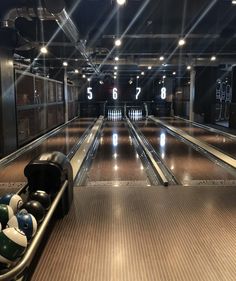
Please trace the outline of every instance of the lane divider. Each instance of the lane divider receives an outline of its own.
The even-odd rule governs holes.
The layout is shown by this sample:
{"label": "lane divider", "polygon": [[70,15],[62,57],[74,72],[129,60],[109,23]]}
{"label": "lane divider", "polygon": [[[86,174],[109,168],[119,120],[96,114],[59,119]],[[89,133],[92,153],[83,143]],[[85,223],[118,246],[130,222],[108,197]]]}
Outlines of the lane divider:
{"label": "lane divider", "polygon": [[130,126],[138,141],[142,148],[146,154],[149,160],[159,176],[164,186],[168,186],[169,183],[168,180],[163,172],[155,160],[152,154],[147,148],[138,134],[133,125],[127,117],[127,122],[129,126]]}
{"label": "lane divider", "polygon": [[104,116],[100,116],[96,122],[95,123],[90,132],[86,137],[81,145],[77,151],[71,159],[70,162],[72,166],[73,172],[73,179],[75,180],[76,177],[88,153],[96,138],[97,134],[100,130],[102,126],[104,118]]}

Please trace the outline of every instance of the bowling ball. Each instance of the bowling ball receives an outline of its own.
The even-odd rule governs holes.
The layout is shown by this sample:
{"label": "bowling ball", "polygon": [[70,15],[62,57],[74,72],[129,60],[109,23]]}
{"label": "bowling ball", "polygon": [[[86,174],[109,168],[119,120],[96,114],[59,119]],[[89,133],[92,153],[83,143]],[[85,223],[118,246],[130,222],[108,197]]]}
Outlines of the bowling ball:
{"label": "bowling ball", "polygon": [[[45,216],[45,210],[40,202],[33,200],[32,200],[23,204],[22,208],[23,212],[24,212],[25,209],[26,211],[34,216],[37,222],[38,223],[42,222]],[[20,212],[21,214],[22,212],[22,211]]]}
{"label": "bowling ball", "polygon": [[36,220],[32,214],[26,213],[21,213],[19,212],[8,221],[7,226],[8,227],[12,227],[20,229],[23,233],[24,232],[28,240],[30,240],[35,234],[37,230],[37,224]]}
{"label": "bowling ball", "polygon": [[6,225],[9,220],[14,214],[12,208],[9,206],[4,204],[0,204],[0,222],[2,226],[2,228],[5,228]]}
{"label": "bowling ball", "polygon": [[37,201],[41,203],[45,210],[48,210],[50,208],[51,202],[50,196],[44,191],[40,190],[38,190],[30,194],[30,199],[33,200]]}
{"label": "bowling ball", "polygon": [[16,228],[7,228],[0,232],[0,263],[3,264],[11,264],[24,254],[25,251],[27,247],[27,239],[24,233],[18,229]]}
{"label": "bowling ball", "polygon": [[23,201],[21,197],[17,194],[10,193],[8,194],[7,194],[0,198],[0,204],[5,204],[11,206],[11,209],[12,207],[14,213],[16,213],[20,208],[23,204]]}

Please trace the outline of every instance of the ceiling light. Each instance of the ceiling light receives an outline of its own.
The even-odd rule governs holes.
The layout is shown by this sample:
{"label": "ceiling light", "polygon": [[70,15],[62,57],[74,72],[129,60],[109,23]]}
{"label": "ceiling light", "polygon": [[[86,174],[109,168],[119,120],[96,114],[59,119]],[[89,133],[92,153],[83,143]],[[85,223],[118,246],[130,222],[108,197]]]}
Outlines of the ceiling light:
{"label": "ceiling light", "polygon": [[164,60],[164,56],[160,56],[159,60],[162,61]]}
{"label": "ceiling light", "polygon": [[176,72],[171,73],[174,75],[176,75]]}
{"label": "ceiling light", "polygon": [[166,75],[164,75],[163,78],[164,80],[166,77]]}
{"label": "ceiling light", "polygon": [[168,65],[165,63],[163,63],[162,66],[166,67]]}
{"label": "ceiling light", "polygon": [[133,82],[133,80],[131,78],[129,81],[130,86]]}
{"label": "ceiling light", "polygon": [[213,61],[217,60],[216,59],[216,56],[212,56],[210,60]]}
{"label": "ceiling light", "polygon": [[117,57],[119,56],[115,57],[115,61],[119,61],[119,57]]}
{"label": "ceiling light", "polygon": [[126,2],[126,0],[116,0],[118,5],[124,5]]}
{"label": "ceiling light", "polygon": [[117,79],[117,76],[114,76],[114,79]]}
{"label": "ceiling light", "polygon": [[148,66],[148,70],[151,70],[152,68],[152,66]]}
{"label": "ceiling light", "polygon": [[86,78],[86,75],[84,74],[83,73],[82,78]]}
{"label": "ceiling light", "polygon": [[180,39],[179,40],[178,45],[181,46],[185,45],[186,43],[186,41],[182,38]]}
{"label": "ceiling light", "polygon": [[114,72],[115,77],[117,74],[117,72]]}
{"label": "ceiling light", "polygon": [[118,68],[118,66],[114,66],[114,69],[117,70]]}
{"label": "ceiling light", "polygon": [[68,64],[65,60],[63,63],[63,66],[67,67],[68,65]]}
{"label": "ceiling light", "polygon": [[43,54],[47,54],[48,52],[47,48],[44,46],[42,46],[40,50],[41,53]]}
{"label": "ceiling light", "polygon": [[78,69],[75,69],[75,73],[79,73]]}
{"label": "ceiling light", "polygon": [[143,76],[146,74],[142,71],[141,74]]}
{"label": "ceiling light", "polygon": [[104,83],[101,79],[99,82],[101,85],[104,84]]}
{"label": "ceiling light", "polygon": [[187,67],[187,70],[191,70],[191,66],[189,64]]}
{"label": "ceiling light", "polygon": [[135,78],[139,79],[141,77],[138,76]]}
{"label": "ceiling light", "polygon": [[120,39],[116,39],[115,42],[115,46],[119,47],[120,45],[121,47],[122,41]]}
{"label": "ceiling light", "polygon": [[89,82],[92,80],[89,78],[86,80]]}
{"label": "ceiling light", "polygon": [[236,5],[236,0],[232,0],[232,4],[235,5]]}

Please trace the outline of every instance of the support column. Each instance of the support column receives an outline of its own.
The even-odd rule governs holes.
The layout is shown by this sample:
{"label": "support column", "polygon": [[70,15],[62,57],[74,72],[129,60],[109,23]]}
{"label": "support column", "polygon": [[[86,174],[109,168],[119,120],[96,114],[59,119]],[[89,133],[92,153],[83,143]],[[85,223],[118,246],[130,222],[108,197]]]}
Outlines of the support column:
{"label": "support column", "polygon": [[196,71],[193,69],[192,68],[190,75],[190,96],[189,113],[189,119],[190,121],[194,121],[194,108],[195,92],[195,85]]}
{"label": "support column", "polygon": [[17,149],[17,129],[16,108],[15,92],[14,83],[13,55],[12,51],[0,49],[0,156],[2,157],[9,154]]}
{"label": "support column", "polygon": [[233,65],[232,68],[232,90],[231,88],[232,96],[232,100],[230,105],[229,120],[229,127],[235,129],[236,129],[236,65]]}
{"label": "support column", "polygon": [[69,118],[69,110],[68,103],[69,99],[68,94],[68,87],[67,76],[68,78],[67,73],[67,69],[65,66],[64,71],[64,84],[63,82],[64,88],[64,93],[65,109],[65,122],[68,122]]}
{"label": "support column", "polygon": [[233,65],[232,68],[232,77],[231,75],[232,79],[232,103],[236,103],[236,65]]}
{"label": "support column", "polygon": [[195,84],[194,107],[194,120],[198,122],[208,123],[215,123],[215,111],[216,107],[215,103],[216,97],[216,83],[218,76],[218,67],[214,66],[201,66],[195,67],[196,75],[195,80]]}

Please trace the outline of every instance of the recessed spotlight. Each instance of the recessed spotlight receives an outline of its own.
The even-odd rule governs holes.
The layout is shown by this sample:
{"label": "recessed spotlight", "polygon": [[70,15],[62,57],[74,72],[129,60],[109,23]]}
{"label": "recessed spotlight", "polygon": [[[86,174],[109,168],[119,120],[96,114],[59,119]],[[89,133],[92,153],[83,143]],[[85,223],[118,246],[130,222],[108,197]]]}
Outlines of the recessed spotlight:
{"label": "recessed spotlight", "polygon": [[87,81],[90,82],[91,80],[91,78],[88,78]]}
{"label": "recessed spotlight", "polygon": [[78,69],[75,69],[75,73],[79,73]]}
{"label": "recessed spotlight", "polygon": [[116,39],[115,42],[115,46],[119,47],[120,45],[121,47],[122,41],[120,39]]}
{"label": "recessed spotlight", "polygon": [[152,66],[148,66],[148,70],[151,70],[152,68]]}
{"label": "recessed spotlight", "polygon": [[117,79],[117,76],[114,76],[114,79]]}
{"label": "recessed spotlight", "polygon": [[116,0],[118,5],[124,5],[126,2],[126,0]]}
{"label": "recessed spotlight", "polygon": [[115,77],[117,74],[117,72],[114,72]]}
{"label": "recessed spotlight", "polygon": [[191,70],[191,66],[189,64],[187,67],[187,70]]}
{"label": "recessed spotlight", "polygon": [[236,0],[232,0],[232,4],[235,5],[236,5]]}
{"label": "recessed spotlight", "polygon": [[185,39],[181,38],[180,40],[179,38],[178,45],[181,46],[182,46],[186,44],[186,43]]}
{"label": "recessed spotlight", "polygon": [[167,78],[166,77],[166,75],[163,75],[163,79]]}
{"label": "recessed spotlight", "polygon": [[176,72],[171,73],[174,75],[176,75]]}
{"label": "recessed spotlight", "polygon": [[213,61],[217,60],[216,59],[216,56],[212,56],[210,60]]}
{"label": "recessed spotlight", "polygon": [[117,55],[115,58],[115,61],[119,61],[119,57]]}
{"label": "recessed spotlight", "polygon": [[117,70],[118,68],[118,66],[114,66],[114,70]]}
{"label": "recessed spotlight", "polygon": [[84,74],[83,73],[82,78],[86,78],[86,75]]}
{"label": "recessed spotlight", "polygon": [[139,76],[135,77],[138,79],[141,77]]}
{"label": "recessed spotlight", "polygon": [[160,56],[159,60],[162,61],[164,60],[164,56]]}
{"label": "recessed spotlight", "polygon": [[68,66],[68,62],[64,61],[63,64],[63,66],[67,67]]}
{"label": "recessed spotlight", "polygon": [[42,46],[40,50],[41,53],[43,54],[47,54],[48,52],[47,48],[44,46]]}
{"label": "recessed spotlight", "polygon": [[141,74],[143,77],[145,75],[144,71],[142,71]]}

